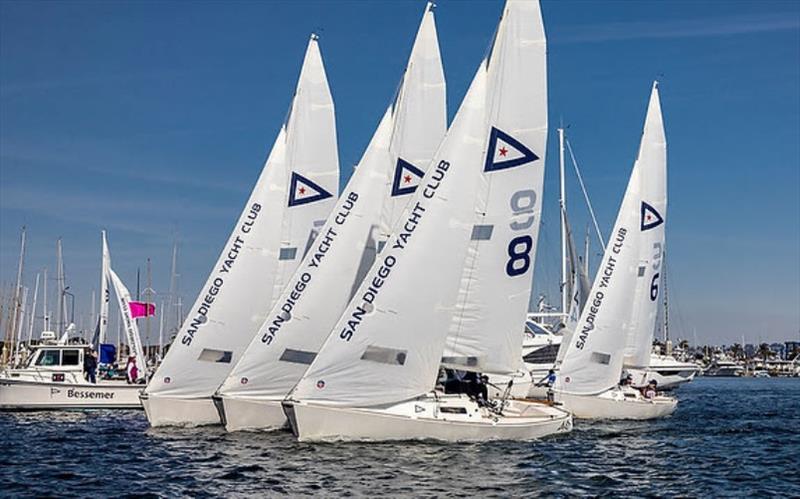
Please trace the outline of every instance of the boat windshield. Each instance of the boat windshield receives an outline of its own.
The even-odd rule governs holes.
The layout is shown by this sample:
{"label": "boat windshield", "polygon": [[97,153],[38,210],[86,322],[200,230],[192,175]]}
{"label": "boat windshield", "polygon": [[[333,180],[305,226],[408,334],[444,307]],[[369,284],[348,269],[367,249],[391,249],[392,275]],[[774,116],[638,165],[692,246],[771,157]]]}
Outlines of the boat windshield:
{"label": "boat windshield", "polygon": [[539,335],[544,335],[548,336],[552,334],[551,333],[532,321],[526,321],[526,327],[529,334],[534,335],[538,334]]}
{"label": "boat windshield", "polygon": [[36,366],[56,366],[60,365],[60,350],[54,349],[43,349],[40,354],[36,361]]}

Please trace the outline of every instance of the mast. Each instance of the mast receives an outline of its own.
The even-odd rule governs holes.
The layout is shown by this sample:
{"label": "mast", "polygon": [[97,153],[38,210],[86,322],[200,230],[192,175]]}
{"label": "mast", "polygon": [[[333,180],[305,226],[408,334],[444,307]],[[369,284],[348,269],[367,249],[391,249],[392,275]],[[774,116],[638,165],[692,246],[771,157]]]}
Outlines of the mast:
{"label": "mast", "polygon": [[163,358],[163,341],[164,319],[164,303],[162,300],[161,305],[162,314],[160,314],[159,321],[158,347],[157,352],[157,356],[159,360]]}
{"label": "mast", "polygon": [[27,299],[29,289],[27,287],[23,287],[21,305],[19,311],[19,318],[16,331],[15,332],[16,336],[14,344],[14,354],[13,365],[18,365],[20,361],[20,348],[25,315],[26,311]]}
{"label": "mast", "polygon": [[[174,314],[175,325],[173,329],[171,325],[171,320],[167,320],[167,328],[170,333],[179,327],[182,321],[182,313],[180,309],[180,301],[177,295],[178,284],[177,261],[177,238],[173,244],[169,293],[167,305],[168,309],[162,308],[162,316],[166,313]],[[163,355],[162,346],[159,349],[160,354]],[[162,340],[160,338],[160,346]]]}
{"label": "mast", "polygon": [[668,303],[667,280],[667,272],[666,251],[664,251],[664,257],[662,266],[663,268],[662,280],[663,290],[663,330],[664,336],[665,348],[667,348],[667,343],[669,340],[668,317]]}
{"label": "mast", "polygon": [[58,237],[57,244],[57,267],[58,297],[57,322],[56,320],[57,333],[60,334],[66,329],[65,323],[66,319],[66,298],[65,279],[63,263],[62,243],[62,239]]}
{"label": "mast", "polygon": [[[96,297],[96,290],[92,289],[91,306],[91,313],[89,321],[91,328],[91,324],[97,324]],[[99,352],[99,340],[96,346]]]}
{"label": "mast", "polygon": [[584,244],[584,268],[588,275],[589,271],[590,242],[590,230],[589,225],[587,222]]}
{"label": "mast", "polygon": [[148,356],[147,351],[150,345],[150,321],[149,306],[152,299],[153,290],[152,286],[151,259],[148,257],[146,261],[146,272],[147,286],[145,290],[145,346],[142,353],[146,358],[141,360],[145,362]]}
{"label": "mast", "polygon": [[107,336],[110,294],[109,291],[108,275],[110,268],[110,254],[108,248],[105,229],[101,233],[102,242],[101,257],[101,271],[100,294],[100,305],[99,316],[97,319],[99,327],[98,342],[101,345],[107,341]]}
{"label": "mast", "polygon": [[563,124],[558,130],[559,142],[559,163],[560,195],[559,199],[561,228],[561,282],[560,286],[561,294],[561,314],[566,316],[569,298],[566,293],[567,279],[567,250],[566,211],[565,176],[565,165],[564,132]]}
{"label": "mast", "polygon": [[22,278],[24,262],[24,257],[26,237],[26,228],[24,225],[21,230],[21,240],[17,276],[13,294],[11,312],[11,320],[6,326],[5,341],[3,357],[0,361],[4,364],[10,361],[10,357],[15,350],[14,344],[20,324],[22,320],[21,314],[22,304]]}
{"label": "mast", "polygon": [[33,336],[34,323],[36,318],[36,310],[40,276],[37,272],[36,278],[33,296],[32,303],[32,308],[30,313],[30,317],[28,335],[27,339],[29,347],[30,346]]}
{"label": "mast", "polygon": [[48,297],[47,288],[47,270],[46,266],[43,270],[43,331],[49,331],[50,322],[50,318],[49,313],[47,306],[47,295]]}

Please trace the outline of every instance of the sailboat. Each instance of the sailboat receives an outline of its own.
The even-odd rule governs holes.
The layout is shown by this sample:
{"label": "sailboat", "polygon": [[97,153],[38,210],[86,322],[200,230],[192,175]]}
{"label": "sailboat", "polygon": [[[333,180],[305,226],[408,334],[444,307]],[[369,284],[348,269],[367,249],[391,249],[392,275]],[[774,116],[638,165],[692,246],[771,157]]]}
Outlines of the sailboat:
{"label": "sailboat", "polygon": [[278,429],[288,424],[280,403],[302,376],[339,318],[378,253],[385,245],[391,231],[420,182],[431,159],[446,130],[447,121],[444,77],[436,31],[432,4],[428,4],[419,27],[408,64],[394,101],[385,112],[372,139],[319,236],[270,312],[263,324],[215,397],[226,428],[230,431],[242,429]]}
{"label": "sailboat", "polygon": [[455,441],[534,438],[571,430],[571,414],[554,407],[528,401],[504,399],[484,402],[463,394],[447,394],[435,389],[441,362],[471,371],[515,372],[521,363],[519,325],[523,323],[529,298],[536,236],[538,228],[547,129],[546,46],[539,2],[508,0],[490,52],[480,66],[452,124],[394,232],[310,366],[283,405],[294,433],[301,440],[383,440],[432,439]]}
{"label": "sailboat", "polygon": [[[47,331],[42,332],[40,345],[35,346],[24,365],[0,372],[0,409],[7,410],[104,408],[126,409],[141,408],[139,397],[143,384],[129,384],[125,381],[98,378],[96,383],[90,383],[84,377],[84,358],[90,354],[91,344],[68,344],[67,337],[75,328],[71,324],[60,340],[56,340],[55,332]],[[131,355],[140,360],[140,379],[144,379],[147,373],[138,329],[130,309],[130,293],[110,266],[110,258],[105,231],[102,231],[102,259],[101,282],[112,280],[119,303],[121,316],[124,324]],[[101,293],[101,311],[107,315],[107,285],[102,287],[106,290],[105,296]],[[58,273],[63,276],[63,269]]]}
{"label": "sailboat", "polygon": [[667,201],[666,166],[666,144],[657,83],[653,84],[640,147],[612,234],[593,284],[588,301],[566,348],[556,384],[555,396],[578,418],[607,419],[649,419],[669,415],[676,409],[677,399],[657,395],[646,400],[638,390],[619,384],[624,364],[633,362],[643,366],[648,363],[658,307],[659,283],[663,255]]}
{"label": "sailboat", "polygon": [[142,397],[143,404],[151,426],[220,424],[220,418],[212,398],[260,327],[275,302],[313,242],[336,200],[339,172],[333,104],[316,35],[312,35],[307,48],[295,94],[289,112],[255,186],[223,250],[191,310]]}

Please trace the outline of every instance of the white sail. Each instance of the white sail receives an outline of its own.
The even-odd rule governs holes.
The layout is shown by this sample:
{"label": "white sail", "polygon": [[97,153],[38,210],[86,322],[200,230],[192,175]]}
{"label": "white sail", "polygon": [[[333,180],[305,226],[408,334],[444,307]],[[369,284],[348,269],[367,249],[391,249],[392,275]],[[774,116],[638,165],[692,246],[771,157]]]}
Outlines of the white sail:
{"label": "white sail", "polygon": [[566,322],[566,329],[574,331],[581,313],[588,298],[591,286],[587,273],[585,263],[580,260],[577,254],[571,230],[565,217],[564,225],[565,225],[567,249],[567,280],[565,284],[565,292],[567,297]]}
{"label": "white sail", "polygon": [[110,256],[106,236],[106,230],[101,231],[102,237],[102,255],[100,293],[100,308],[98,320],[98,344],[95,348],[99,348],[99,344],[105,344],[107,332],[109,305],[109,284]]}
{"label": "white sail", "polygon": [[[567,297],[566,317],[564,321],[563,335],[561,344],[566,345],[570,343],[577,328],[580,317],[591,291],[591,287],[584,262],[581,262],[577,255],[570,227],[566,217],[563,220],[567,249],[567,278],[564,291]],[[559,349],[556,360],[555,365],[560,366],[568,349],[564,347]]]}
{"label": "white sail", "polygon": [[452,319],[442,363],[458,369],[497,373],[515,372],[522,364],[522,344],[520,332],[527,315],[540,219],[547,133],[546,40],[538,2],[509,2],[497,32],[488,67],[487,118],[490,129],[484,171],[475,196],[472,233],[462,274],[458,300]]}
{"label": "white sail", "polygon": [[315,223],[324,221],[335,202],[338,186],[338,161],[333,106],[316,36],[312,36],[307,49],[297,88],[287,120],[279,134],[250,197],[206,283],[147,390],[147,394],[188,399],[209,397],[216,391],[257,331],[285,283],[287,276],[291,276],[313,238]]}
{"label": "white sail", "polygon": [[265,322],[219,391],[223,395],[282,399],[298,381],[341,315],[363,273],[358,269],[372,264],[381,242],[379,228],[401,213],[404,205],[411,197],[420,179],[415,176],[426,168],[446,130],[445,85],[433,15],[430,4],[426,9],[396,101],[385,113],[363,157],[317,239],[269,314]]}
{"label": "white sail", "polygon": [[665,248],[665,224],[667,208],[667,163],[666,142],[657,84],[654,84],[649,103],[637,164],[642,171],[640,215],[642,219],[639,243],[639,260],[637,268],[636,289],[627,326],[627,339],[623,363],[625,367],[642,368],[649,368],[654,334],[660,306],[660,290]]}
{"label": "white sail", "polygon": [[124,285],[113,269],[109,268],[109,277],[115,290],[127,342],[131,356],[135,357],[138,370],[137,380],[146,378],[147,372],[147,364],[137,324],[131,313],[130,303],[131,299],[129,291]]}
{"label": "white sail", "polygon": [[[634,318],[642,315],[634,309],[642,306],[643,299],[651,301],[651,289],[640,284],[645,281],[654,282],[660,267],[663,241],[663,229],[666,204],[666,148],[656,85],[653,87],[638,158],[634,165],[618,216],[602,261],[600,265],[587,303],[565,353],[558,380],[559,391],[583,395],[599,394],[616,385],[621,375],[625,348]],[[660,233],[662,238],[658,241],[651,235]],[[652,299],[654,312],[658,301]],[[650,335],[654,324],[650,321]]]}
{"label": "white sail", "polygon": [[[508,1],[491,55],[482,63],[451,126],[413,199],[390,239],[317,356],[290,396],[297,400],[330,405],[365,407],[398,402],[420,396],[433,388],[459,293],[468,249],[474,253],[473,236],[490,241],[509,232],[501,228],[492,236],[483,227],[488,223],[519,226],[521,234],[530,234],[529,213],[522,217],[515,216],[511,198],[501,205],[487,189],[492,184],[507,195],[513,195],[504,185],[507,179],[519,180],[514,169],[539,169],[542,163],[531,156],[543,157],[544,150],[532,151],[537,145],[521,141],[533,140],[541,121],[539,100],[519,81],[530,75],[526,68],[544,61],[531,53],[528,60],[516,57],[531,46],[543,49],[543,41],[526,36],[519,30],[541,30],[541,19],[537,2]],[[503,309],[512,314],[516,311],[518,286],[508,283],[515,278],[530,280],[530,268],[517,265],[505,255],[496,271],[509,279],[494,291],[507,297]],[[494,146],[501,140],[509,146],[509,157],[497,158],[493,146],[487,160],[487,144]],[[481,212],[481,208],[502,209],[505,215]],[[515,325],[517,342],[525,309]],[[520,276],[506,276],[507,264]],[[528,81],[531,86],[543,85],[543,80]],[[534,247],[521,247],[526,256]],[[511,241],[503,241],[504,251]]]}

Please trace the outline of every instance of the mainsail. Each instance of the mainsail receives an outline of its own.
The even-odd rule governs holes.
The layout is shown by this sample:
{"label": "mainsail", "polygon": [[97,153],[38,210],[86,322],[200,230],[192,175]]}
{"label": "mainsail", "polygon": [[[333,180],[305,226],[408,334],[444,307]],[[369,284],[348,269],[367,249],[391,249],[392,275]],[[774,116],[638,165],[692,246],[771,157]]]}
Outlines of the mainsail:
{"label": "mainsail", "polygon": [[547,132],[546,40],[538,2],[509,2],[497,32],[488,65],[486,104],[486,120],[489,127],[483,172],[474,195],[471,235],[461,276],[459,295],[450,325],[442,363],[458,369],[497,373],[515,372],[521,366],[522,346],[520,331],[527,315],[540,220]]}
{"label": "mainsail", "polygon": [[385,240],[381,233],[382,226],[394,223],[414,191],[446,130],[445,86],[433,14],[430,3],[425,11],[397,97],[384,115],[362,159],[319,235],[253,340],[219,391],[226,396],[283,398],[299,380],[340,316],[364,273],[360,268],[368,269]]}
{"label": "mainsail", "polygon": [[[453,315],[466,316],[461,290],[466,261],[482,272],[493,258],[483,257],[485,251],[493,254],[494,270],[502,279],[470,279],[477,286],[494,285],[492,302],[502,310],[490,312],[493,318],[508,315],[497,327],[484,331],[487,344],[503,344],[493,335],[508,334],[504,326],[513,323],[515,342],[520,342],[514,362],[518,362],[521,341],[518,329],[524,320],[530,284],[532,239],[541,192],[534,192],[536,175],[526,171],[542,169],[545,145],[543,123],[544,78],[530,76],[544,71],[544,38],[538,2],[508,1],[490,56],[480,66],[455,119],[414,196],[391,237],[315,359],[291,395],[294,399],[332,405],[361,407],[393,403],[422,395],[433,388]],[[509,345],[503,355],[515,348]],[[488,247],[476,247],[476,241]]]}
{"label": "mainsail", "polygon": [[[599,394],[616,385],[620,378],[627,341],[634,337],[636,342],[647,340],[646,350],[648,358],[658,302],[658,282],[663,249],[666,208],[666,147],[657,86],[653,86],[638,157],[634,165],[617,219],[587,302],[571,340],[567,345],[558,380],[559,391],[587,395]],[[641,356],[640,344],[637,342],[636,353]]]}
{"label": "mainsail", "polygon": [[626,328],[627,338],[623,364],[625,367],[646,368],[650,365],[652,344],[658,318],[658,312],[661,307],[660,292],[663,265],[665,254],[665,224],[667,208],[667,163],[666,142],[657,84],[654,84],[649,104],[647,117],[637,164],[641,164],[643,175],[641,187],[639,258],[637,269],[636,289]]}
{"label": "mainsail", "polygon": [[333,105],[316,36],[311,36],[290,111],[251,194],[224,248],[207,281],[146,392],[166,397],[195,398],[209,397],[216,391],[259,328],[287,280],[293,273],[316,234],[316,227],[325,220],[335,202],[338,186],[338,160]]}
{"label": "mainsail", "polygon": [[142,345],[139,331],[135,319],[132,317],[130,305],[131,299],[129,292],[115,272],[109,268],[108,274],[114,288],[118,300],[118,304],[129,349],[130,355],[136,358],[138,373],[137,379],[146,378],[147,372],[147,362]]}
{"label": "mainsail", "polygon": [[573,236],[568,222],[565,216],[564,221],[566,234],[567,250],[567,279],[564,292],[567,297],[566,322],[566,327],[568,331],[574,331],[581,313],[588,298],[591,285],[589,281],[585,264],[579,258],[576,251]]}

